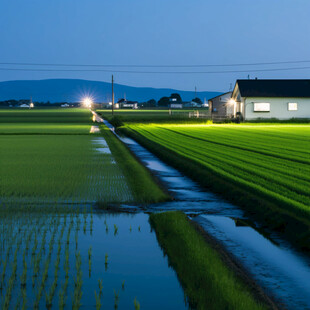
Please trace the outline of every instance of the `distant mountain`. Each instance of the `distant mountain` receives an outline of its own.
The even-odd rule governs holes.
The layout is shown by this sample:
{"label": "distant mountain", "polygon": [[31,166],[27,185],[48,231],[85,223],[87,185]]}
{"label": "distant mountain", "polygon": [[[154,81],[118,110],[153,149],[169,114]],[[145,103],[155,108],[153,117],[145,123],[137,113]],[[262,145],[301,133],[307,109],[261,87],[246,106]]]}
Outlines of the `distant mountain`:
{"label": "distant mountain", "polygon": [[[49,79],[45,80],[23,80],[0,82],[0,101],[12,99],[27,99],[32,97],[33,101],[43,102],[50,101],[51,103],[58,102],[79,102],[84,97],[88,95],[92,96],[96,102],[104,102],[111,101],[111,83],[104,82],[73,79]],[[195,91],[182,91],[173,89],[138,87],[133,87],[119,84],[115,84],[114,87],[115,99],[117,100],[123,98],[125,93],[127,100],[135,100],[142,102],[151,99],[159,100],[162,96],[170,96],[171,93],[179,93],[184,101],[189,101],[195,97]],[[221,93],[217,92],[203,91],[205,92],[197,92],[197,96],[202,100],[211,98]]]}

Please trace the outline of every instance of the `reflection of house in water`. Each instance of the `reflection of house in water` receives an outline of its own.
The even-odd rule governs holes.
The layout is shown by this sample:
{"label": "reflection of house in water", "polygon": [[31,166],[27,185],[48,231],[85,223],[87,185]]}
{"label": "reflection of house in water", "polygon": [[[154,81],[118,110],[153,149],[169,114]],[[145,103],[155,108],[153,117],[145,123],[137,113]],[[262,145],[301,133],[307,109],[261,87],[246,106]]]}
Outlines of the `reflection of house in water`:
{"label": "reflection of house in water", "polygon": [[212,112],[213,116],[217,116],[225,118],[229,118],[233,116],[234,114],[234,105],[230,103],[232,92],[230,91],[231,92],[224,93],[220,95],[213,98],[209,99],[209,106]]}

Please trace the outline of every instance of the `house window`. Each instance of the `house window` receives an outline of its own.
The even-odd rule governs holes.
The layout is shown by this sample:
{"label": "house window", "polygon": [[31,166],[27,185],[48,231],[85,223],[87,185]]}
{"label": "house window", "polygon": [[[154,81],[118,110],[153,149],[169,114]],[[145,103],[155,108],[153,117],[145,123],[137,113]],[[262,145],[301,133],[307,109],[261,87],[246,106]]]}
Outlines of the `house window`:
{"label": "house window", "polygon": [[270,112],[270,103],[254,103],[254,112]]}
{"label": "house window", "polygon": [[296,103],[288,103],[288,110],[291,111],[297,111],[298,109],[298,104]]}

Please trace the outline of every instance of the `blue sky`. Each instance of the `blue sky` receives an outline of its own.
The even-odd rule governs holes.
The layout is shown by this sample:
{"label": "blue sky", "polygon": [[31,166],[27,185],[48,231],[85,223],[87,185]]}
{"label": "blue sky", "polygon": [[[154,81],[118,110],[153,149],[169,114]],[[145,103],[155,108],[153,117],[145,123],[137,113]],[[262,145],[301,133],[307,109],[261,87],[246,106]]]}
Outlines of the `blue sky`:
{"label": "blue sky", "polygon": [[[220,0],[214,1],[200,0],[33,0],[0,0],[0,62],[60,63],[71,64],[102,64],[167,65],[250,63],[298,60],[310,60],[310,0],[261,0],[257,1],[243,0]],[[115,73],[115,82],[133,86],[168,87],[192,91],[196,85],[198,90],[226,91],[236,78],[247,78],[248,72],[242,73],[208,74],[149,74]],[[34,72],[0,71],[0,81],[20,79],[73,78],[105,81],[110,81],[111,72]],[[310,78],[310,69],[285,71],[249,73],[251,77],[266,78]],[[248,70],[242,67],[227,68],[207,68],[191,69],[200,71],[229,70]],[[310,66],[310,62],[306,64],[277,65],[272,67],[295,67]],[[268,68],[271,66],[260,66],[259,68]],[[9,67],[1,64],[0,68]]]}

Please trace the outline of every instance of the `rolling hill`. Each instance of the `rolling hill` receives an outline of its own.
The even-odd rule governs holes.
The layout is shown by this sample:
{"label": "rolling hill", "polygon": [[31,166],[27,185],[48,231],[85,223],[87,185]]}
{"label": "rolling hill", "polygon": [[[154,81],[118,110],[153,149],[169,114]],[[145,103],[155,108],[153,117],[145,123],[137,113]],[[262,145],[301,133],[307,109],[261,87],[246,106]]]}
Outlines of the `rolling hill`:
{"label": "rolling hill", "polygon": [[[0,101],[12,99],[18,100],[23,99],[33,98],[33,101],[42,102],[50,101],[51,103],[58,102],[79,102],[84,97],[90,95],[93,97],[96,102],[104,102],[111,101],[111,83],[76,79],[49,79],[45,80],[21,80],[0,82]],[[162,96],[170,96],[170,94],[175,92],[179,93],[184,101],[188,101],[194,98],[195,94],[194,91],[184,91],[172,89],[141,87],[135,87],[118,84],[114,84],[114,91],[116,100],[123,98],[126,93],[127,100],[135,100],[142,102],[151,99],[159,100]],[[202,100],[211,98],[221,93],[218,92],[205,91],[203,92],[197,92],[197,96]]]}

